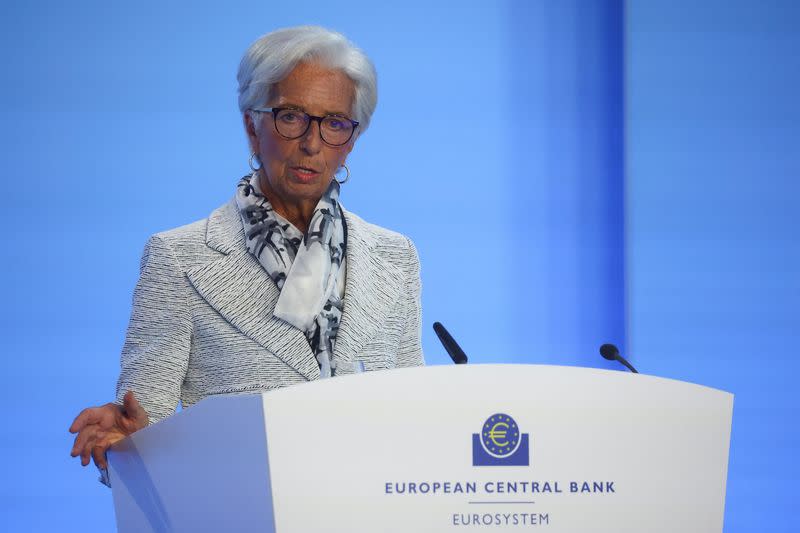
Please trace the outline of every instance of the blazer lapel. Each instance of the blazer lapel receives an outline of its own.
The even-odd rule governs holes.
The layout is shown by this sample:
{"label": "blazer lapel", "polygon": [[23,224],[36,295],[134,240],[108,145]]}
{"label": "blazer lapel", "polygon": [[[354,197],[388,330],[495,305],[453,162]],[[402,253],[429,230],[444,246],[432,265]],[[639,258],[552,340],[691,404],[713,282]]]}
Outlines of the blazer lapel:
{"label": "blazer lapel", "polygon": [[375,253],[380,244],[367,225],[360,219],[344,211],[348,231],[346,261],[347,268],[343,312],[334,350],[334,359],[348,363],[358,360],[364,346],[369,340],[373,339],[378,328],[385,324],[388,312],[395,307],[401,296],[398,283],[401,273],[395,266],[385,260],[381,253]]}
{"label": "blazer lapel", "polygon": [[227,321],[241,332],[261,345],[310,380],[319,378],[319,367],[303,332],[273,316],[273,311],[280,293],[274,283],[255,258],[246,250],[242,228],[235,202],[231,202],[213,212],[207,222],[206,245],[224,254],[219,258],[187,269],[188,278],[200,295]]}

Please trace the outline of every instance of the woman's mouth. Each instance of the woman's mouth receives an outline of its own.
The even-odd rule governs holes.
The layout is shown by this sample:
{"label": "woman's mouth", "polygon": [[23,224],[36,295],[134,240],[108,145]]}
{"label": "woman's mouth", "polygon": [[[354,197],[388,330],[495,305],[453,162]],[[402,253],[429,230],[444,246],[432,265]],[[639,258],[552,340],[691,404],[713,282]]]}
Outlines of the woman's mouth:
{"label": "woman's mouth", "polygon": [[315,178],[321,173],[312,168],[301,166],[294,166],[290,167],[290,171],[297,180],[303,182],[309,182],[315,179]]}

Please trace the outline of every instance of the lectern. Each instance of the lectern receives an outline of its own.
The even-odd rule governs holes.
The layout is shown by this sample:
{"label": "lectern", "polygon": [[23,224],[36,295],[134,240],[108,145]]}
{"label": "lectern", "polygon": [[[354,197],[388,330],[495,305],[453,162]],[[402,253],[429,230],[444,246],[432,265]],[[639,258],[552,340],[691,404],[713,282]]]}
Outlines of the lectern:
{"label": "lectern", "polygon": [[517,531],[540,527],[552,532],[722,532],[733,398],[732,394],[693,384],[638,374],[582,368],[532,365],[462,365],[391,370],[344,376],[258,394],[211,397],[118,443],[109,453],[111,479],[119,532],[384,532]]}

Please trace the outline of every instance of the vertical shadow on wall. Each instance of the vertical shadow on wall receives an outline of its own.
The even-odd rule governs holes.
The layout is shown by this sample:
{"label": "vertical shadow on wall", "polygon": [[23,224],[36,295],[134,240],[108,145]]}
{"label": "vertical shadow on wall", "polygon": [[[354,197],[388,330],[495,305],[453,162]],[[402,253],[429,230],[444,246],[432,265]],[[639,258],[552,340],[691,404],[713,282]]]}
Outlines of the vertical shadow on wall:
{"label": "vertical shadow on wall", "polygon": [[624,191],[624,54],[623,31],[624,9],[623,0],[540,2],[512,0],[509,23],[511,80],[509,113],[515,117],[509,148],[511,167],[517,170],[510,177],[511,230],[518,245],[508,253],[513,254],[520,299],[511,314],[517,322],[515,330],[520,332],[520,348],[528,362],[604,366],[596,350],[602,342],[614,342],[625,352]]}

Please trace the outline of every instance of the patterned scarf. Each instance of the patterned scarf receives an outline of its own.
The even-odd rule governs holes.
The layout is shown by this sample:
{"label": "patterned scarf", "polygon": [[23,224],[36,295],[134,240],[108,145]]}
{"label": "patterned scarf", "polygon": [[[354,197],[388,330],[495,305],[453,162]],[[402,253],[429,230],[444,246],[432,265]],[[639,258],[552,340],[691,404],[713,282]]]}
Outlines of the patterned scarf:
{"label": "patterned scarf", "polygon": [[258,177],[255,173],[239,181],[235,199],[243,221],[247,249],[256,258],[278,287],[280,294],[273,315],[303,331],[319,364],[321,377],[332,377],[335,373],[335,363],[331,360],[341,317],[343,304],[339,294],[338,279],[345,260],[346,232],[341,207],[338,201],[339,185],[334,179],[316,206],[305,235],[275,211],[259,189]]}

